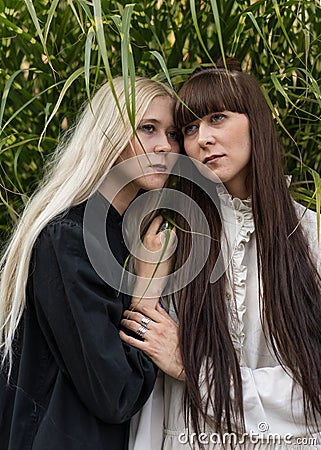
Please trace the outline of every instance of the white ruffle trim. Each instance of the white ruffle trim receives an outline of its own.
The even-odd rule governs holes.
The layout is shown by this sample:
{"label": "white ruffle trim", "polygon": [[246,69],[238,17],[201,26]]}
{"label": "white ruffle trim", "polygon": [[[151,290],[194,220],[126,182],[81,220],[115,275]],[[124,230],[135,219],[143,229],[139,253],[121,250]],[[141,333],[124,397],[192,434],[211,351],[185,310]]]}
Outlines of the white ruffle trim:
{"label": "white ruffle trim", "polygon": [[[226,295],[229,306],[230,314],[230,329],[231,339],[241,362],[242,356],[242,351],[244,344],[245,335],[243,331],[244,325],[243,317],[246,311],[245,299],[246,293],[247,266],[242,264],[244,258],[246,246],[255,230],[251,203],[251,199],[241,200],[237,198],[233,198],[219,185],[217,190],[220,200],[223,221],[225,230],[229,244],[231,254],[230,267],[230,288]],[[235,230],[230,232],[232,226]]]}

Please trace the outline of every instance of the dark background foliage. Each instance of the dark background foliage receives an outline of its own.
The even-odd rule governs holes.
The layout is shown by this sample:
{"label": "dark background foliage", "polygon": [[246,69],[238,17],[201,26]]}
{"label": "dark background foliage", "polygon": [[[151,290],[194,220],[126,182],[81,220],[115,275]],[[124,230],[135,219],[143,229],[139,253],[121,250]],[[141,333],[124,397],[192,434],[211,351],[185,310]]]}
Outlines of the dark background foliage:
{"label": "dark background foliage", "polygon": [[12,0],[8,2],[0,0],[0,89],[1,93],[0,120],[0,231],[3,237],[9,232],[27,200],[37,186],[47,156],[53,151],[62,132],[72,125],[83,102],[106,78],[124,73],[125,77],[137,74],[165,80],[169,77],[177,89],[192,69],[200,63],[210,63],[224,53],[242,60],[243,69],[254,73],[261,82],[273,112],[281,136],[287,170],[293,177],[292,187],[296,198],[313,208],[320,208],[321,124],[320,114],[321,96],[320,85],[321,63],[321,5],[319,1],[305,0],[229,0],[179,1],[145,0],[129,4],[123,1],[99,0],[88,1],[82,0],[59,1],[55,0]]}

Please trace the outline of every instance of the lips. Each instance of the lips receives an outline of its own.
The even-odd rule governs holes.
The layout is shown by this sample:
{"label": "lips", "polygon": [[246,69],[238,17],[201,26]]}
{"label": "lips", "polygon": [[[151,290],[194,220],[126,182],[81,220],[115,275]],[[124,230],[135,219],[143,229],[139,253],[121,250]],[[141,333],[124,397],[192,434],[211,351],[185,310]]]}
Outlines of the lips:
{"label": "lips", "polygon": [[226,155],[212,155],[205,158],[203,162],[205,164],[215,162]]}
{"label": "lips", "polygon": [[167,166],[162,164],[154,164],[149,166],[151,167],[151,168],[157,172],[161,172],[162,173],[167,171]]}

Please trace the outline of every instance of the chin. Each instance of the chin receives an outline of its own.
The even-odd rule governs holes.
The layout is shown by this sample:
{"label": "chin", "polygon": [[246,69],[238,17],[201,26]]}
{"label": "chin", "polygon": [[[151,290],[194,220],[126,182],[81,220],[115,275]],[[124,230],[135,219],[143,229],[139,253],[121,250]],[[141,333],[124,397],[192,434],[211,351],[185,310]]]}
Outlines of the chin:
{"label": "chin", "polygon": [[152,190],[164,188],[163,187],[168,177],[168,174],[153,174],[151,175],[145,176],[143,180],[141,180],[140,187],[144,190]]}

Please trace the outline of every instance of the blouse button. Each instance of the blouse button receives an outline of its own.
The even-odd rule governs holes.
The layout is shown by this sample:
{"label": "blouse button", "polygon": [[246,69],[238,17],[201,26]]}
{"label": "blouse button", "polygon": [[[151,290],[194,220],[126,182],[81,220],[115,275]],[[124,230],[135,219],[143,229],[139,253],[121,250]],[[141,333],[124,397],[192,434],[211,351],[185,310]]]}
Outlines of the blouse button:
{"label": "blouse button", "polygon": [[237,215],[237,222],[240,223],[241,223],[243,219],[242,215]]}

